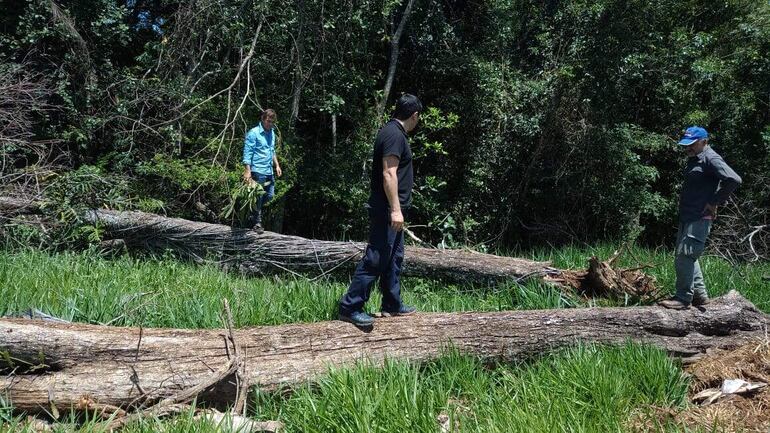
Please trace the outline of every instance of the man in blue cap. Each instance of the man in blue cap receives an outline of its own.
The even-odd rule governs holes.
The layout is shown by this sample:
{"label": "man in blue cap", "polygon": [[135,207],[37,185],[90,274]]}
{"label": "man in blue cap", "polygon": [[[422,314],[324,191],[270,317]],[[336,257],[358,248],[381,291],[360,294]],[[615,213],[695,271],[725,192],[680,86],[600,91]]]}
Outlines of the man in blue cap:
{"label": "man in blue cap", "polygon": [[675,257],[676,283],[676,294],[671,298],[660,303],[664,307],[672,309],[688,309],[690,305],[699,306],[706,304],[709,300],[698,260],[704,250],[706,240],[710,232],[711,225],[717,214],[717,207],[723,204],[742,181],[741,179],[712,148],[708,146],[708,133],[703,127],[693,126],[686,129],[684,136],[679,142],[688,157],[684,174],[685,178],[679,202],[679,225]]}

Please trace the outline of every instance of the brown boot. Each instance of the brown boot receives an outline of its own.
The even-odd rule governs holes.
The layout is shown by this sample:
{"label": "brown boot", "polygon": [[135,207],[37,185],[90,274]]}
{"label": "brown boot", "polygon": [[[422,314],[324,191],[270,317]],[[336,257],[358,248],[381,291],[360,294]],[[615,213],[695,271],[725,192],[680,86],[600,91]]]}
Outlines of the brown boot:
{"label": "brown boot", "polygon": [[689,309],[690,305],[685,303],[678,299],[673,297],[666,300],[659,302],[659,305],[669,309],[680,310],[684,310]]}
{"label": "brown boot", "polygon": [[707,298],[693,298],[691,306],[697,306],[695,307],[706,305],[710,303],[711,301],[710,299],[706,297]]}

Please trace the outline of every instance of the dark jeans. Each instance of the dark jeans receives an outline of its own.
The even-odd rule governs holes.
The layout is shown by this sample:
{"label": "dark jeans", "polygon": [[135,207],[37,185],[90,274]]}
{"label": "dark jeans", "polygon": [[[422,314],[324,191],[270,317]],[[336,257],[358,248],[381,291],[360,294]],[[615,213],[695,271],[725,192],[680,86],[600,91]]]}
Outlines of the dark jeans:
{"label": "dark jeans", "polygon": [[259,198],[255,209],[249,219],[249,225],[261,224],[262,216],[262,209],[265,203],[269,202],[273,198],[275,190],[274,175],[266,175],[253,172],[251,174],[253,180],[260,184],[264,189],[265,192]]}
{"label": "dark jeans", "polygon": [[[373,283],[379,278],[379,286],[382,293],[382,311],[398,311],[402,306],[400,294],[400,276],[404,253],[404,246],[403,231],[395,231],[390,226],[389,211],[385,209],[381,210],[369,209],[370,226],[368,243],[363,257],[358,264],[347,292],[340,301],[339,312],[344,315],[349,315],[354,312],[363,310],[364,304],[368,301]],[[406,219],[406,210],[402,211]]]}

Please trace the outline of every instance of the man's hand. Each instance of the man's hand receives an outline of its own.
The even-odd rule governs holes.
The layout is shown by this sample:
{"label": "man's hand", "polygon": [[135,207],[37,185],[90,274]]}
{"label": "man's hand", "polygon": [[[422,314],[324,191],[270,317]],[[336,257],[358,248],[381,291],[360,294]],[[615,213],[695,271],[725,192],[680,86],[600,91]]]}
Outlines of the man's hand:
{"label": "man's hand", "polygon": [[390,212],[390,224],[392,228],[396,231],[402,231],[404,224],[404,218],[402,213],[400,209],[395,209]]}
{"label": "man's hand", "polygon": [[277,177],[281,177],[282,175],[282,170],[280,166],[281,165],[276,165],[276,173]]}
{"label": "man's hand", "polygon": [[702,212],[704,216],[708,216],[712,218],[716,218],[717,214],[717,210],[718,206],[707,203],[704,208]]}
{"label": "man's hand", "polygon": [[250,170],[245,170],[243,174],[243,179],[244,181],[247,185],[251,183],[252,179]]}

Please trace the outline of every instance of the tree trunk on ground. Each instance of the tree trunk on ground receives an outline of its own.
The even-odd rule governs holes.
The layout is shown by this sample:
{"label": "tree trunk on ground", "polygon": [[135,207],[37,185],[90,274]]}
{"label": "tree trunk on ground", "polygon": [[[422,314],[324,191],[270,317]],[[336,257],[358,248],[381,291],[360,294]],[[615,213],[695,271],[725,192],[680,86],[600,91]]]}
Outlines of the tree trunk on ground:
{"label": "tree trunk on ground", "polygon": [[[335,271],[348,272],[354,268],[365,247],[365,243],[324,241],[267,232],[259,234],[253,231],[221,225],[165,217],[150,213],[101,210],[92,210],[85,213],[82,219],[91,224],[100,226],[106,239],[102,246],[112,246],[118,239],[121,248],[125,247],[153,250],[170,250],[200,262],[213,260],[227,269],[235,269],[246,275],[256,275],[274,271],[284,271],[322,276]],[[480,253],[467,250],[444,250],[416,247],[406,247],[404,275],[430,278],[459,283],[488,283],[512,280],[520,283],[533,277],[588,296],[630,298],[634,300],[654,300],[661,296],[653,278],[639,271],[643,267],[632,269],[616,269],[611,266],[623,248],[605,263],[592,257],[588,270],[561,270],[550,267],[549,263]],[[29,222],[22,218],[28,214],[41,213],[39,203],[0,196],[0,222],[12,221],[40,226],[42,221]]]}
{"label": "tree trunk on ground", "polygon": [[38,201],[12,197],[0,196],[0,222],[4,222],[4,218],[9,218],[16,215],[31,214],[35,214],[41,211]]}
{"label": "tree trunk on ground", "polygon": [[[198,260],[215,259],[230,267],[234,267],[246,274],[258,274],[266,272],[284,270],[321,275],[337,270],[349,271],[356,265],[365,247],[365,243],[315,240],[269,232],[258,234],[253,231],[222,225],[197,222],[176,218],[168,218],[149,213],[100,210],[92,210],[85,215],[85,220],[92,224],[98,224],[104,231],[106,237],[123,239],[129,247],[149,249],[169,249]],[[548,263],[492,255],[462,250],[442,250],[406,246],[404,275],[443,279],[458,282],[487,282],[508,279],[524,280],[531,277],[558,276],[559,271],[550,267]]]}
{"label": "tree trunk on ground", "polygon": [[[250,328],[234,331],[233,338],[238,344],[244,374],[250,384],[266,389],[305,382],[325,372],[328,366],[347,367],[364,357],[378,364],[387,358],[423,361],[439,357],[450,344],[461,352],[487,359],[524,359],[580,342],[622,344],[630,340],[655,345],[675,355],[687,357],[701,353],[710,348],[735,346],[764,333],[770,319],[737,293],[732,292],[699,309],[677,311],[654,307],[598,308],[476,313],[427,313],[411,316],[377,320],[373,330],[366,332],[339,321]],[[152,402],[210,380],[213,372],[227,370],[229,364],[225,341],[228,330],[208,330],[116,328],[92,325],[55,323],[29,319],[0,319],[0,349],[4,354],[0,365],[6,374],[2,379],[5,393],[16,410],[31,412],[66,410],[88,400],[98,404],[125,407]],[[236,394],[234,385],[221,381],[200,398],[214,403],[232,403]]]}

